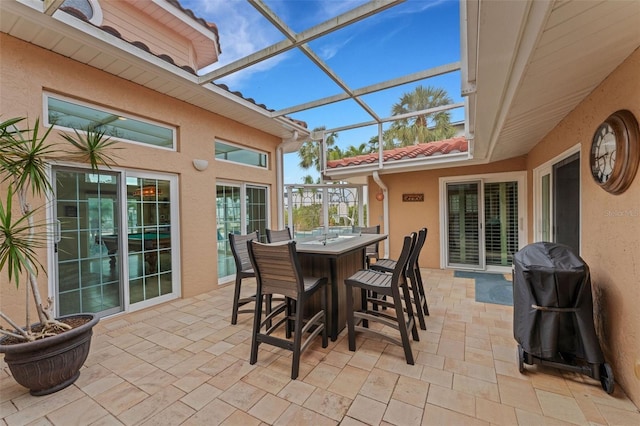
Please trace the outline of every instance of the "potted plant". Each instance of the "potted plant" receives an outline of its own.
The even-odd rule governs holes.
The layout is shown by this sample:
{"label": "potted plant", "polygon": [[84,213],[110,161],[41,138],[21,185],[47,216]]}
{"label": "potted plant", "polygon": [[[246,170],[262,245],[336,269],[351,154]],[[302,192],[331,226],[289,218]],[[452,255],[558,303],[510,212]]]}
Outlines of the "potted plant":
{"label": "potted plant", "polygon": [[[85,133],[75,132],[75,136],[61,135],[69,144],[62,147],[48,142],[53,126],[43,130],[38,119],[32,128],[19,128],[27,123],[24,118],[12,118],[0,123],[0,182],[7,195],[0,197],[0,272],[9,278],[1,281],[18,288],[23,280],[26,293],[24,310],[26,318],[24,327],[0,310],[0,348],[15,380],[29,389],[32,395],[46,395],[67,387],[76,380],[89,352],[92,329],[98,322],[98,317],[93,314],[80,314],[54,318],[53,300],[49,297],[45,304],[40,294],[37,278],[40,272],[45,272],[45,268],[38,258],[39,250],[46,246],[48,235],[46,222],[36,219],[37,209],[32,208],[29,198],[44,199],[53,189],[47,173],[47,161],[54,159],[75,160],[89,163],[93,171],[97,171],[100,166],[109,166],[114,162],[107,152],[115,143],[100,130],[89,130]],[[30,311],[30,298],[34,304],[37,319],[32,325]]]}

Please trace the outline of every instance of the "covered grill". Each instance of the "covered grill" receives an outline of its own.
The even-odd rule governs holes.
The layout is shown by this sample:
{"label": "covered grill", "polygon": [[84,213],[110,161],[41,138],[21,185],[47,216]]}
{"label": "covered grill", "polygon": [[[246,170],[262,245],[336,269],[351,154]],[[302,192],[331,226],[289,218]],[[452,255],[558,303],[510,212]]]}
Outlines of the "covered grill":
{"label": "covered grill", "polygon": [[582,373],[601,381],[602,387],[609,393],[613,392],[614,383],[612,369],[605,362],[594,327],[591,285],[588,265],[568,247],[560,244],[540,242],[527,245],[514,255],[513,283],[514,287],[514,337],[518,343],[519,365],[520,373],[525,371],[524,364],[540,364]]}

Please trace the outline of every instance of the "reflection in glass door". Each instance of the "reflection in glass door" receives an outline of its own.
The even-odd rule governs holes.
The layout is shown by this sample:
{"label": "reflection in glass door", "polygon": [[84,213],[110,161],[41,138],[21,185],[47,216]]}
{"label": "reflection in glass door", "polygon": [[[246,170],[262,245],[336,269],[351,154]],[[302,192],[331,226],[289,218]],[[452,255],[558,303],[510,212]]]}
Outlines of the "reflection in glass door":
{"label": "reflection in glass door", "polygon": [[129,175],[126,180],[127,208],[127,228],[126,241],[128,257],[129,303],[133,304],[150,300],[173,293],[173,251],[171,205],[172,198],[170,181],[166,179],[158,179],[146,177],[134,177]]}
{"label": "reflection in glass door", "polygon": [[217,184],[216,189],[216,215],[217,237],[218,278],[232,277],[236,272],[235,264],[228,240],[229,233],[244,234],[258,230],[262,241],[266,241],[266,229],[268,222],[267,187],[242,184],[238,185],[226,184]]}
{"label": "reflection in glass door", "polygon": [[55,193],[55,216],[59,224],[60,235],[56,247],[56,281],[58,314],[63,315],[84,312],[98,313],[102,316],[122,311],[122,282],[120,270],[113,267],[118,261],[119,254],[111,251],[101,243],[101,235],[106,234],[118,234],[119,227],[118,175],[109,173],[96,174],[67,169],[54,169]]}

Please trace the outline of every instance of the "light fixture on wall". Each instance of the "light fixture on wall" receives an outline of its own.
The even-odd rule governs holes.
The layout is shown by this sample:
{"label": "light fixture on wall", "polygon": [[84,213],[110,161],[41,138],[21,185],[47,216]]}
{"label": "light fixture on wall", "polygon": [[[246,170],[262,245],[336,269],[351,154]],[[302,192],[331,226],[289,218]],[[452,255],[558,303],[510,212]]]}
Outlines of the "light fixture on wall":
{"label": "light fixture on wall", "polygon": [[158,195],[162,195],[162,189],[157,189],[156,191],[156,186],[152,185],[148,185],[148,186],[139,187],[133,192],[133,196],[136,197],[148,197]]}
{"label": "light fixture on wall", "polygon": [[379,201],[383,201],[384,199],[384,194],[381,188],[378,193],[375,196],[376,200]]}
{"label": "light fixture on wall", "polygon": [[193,165],[195,169],[199,171],[203,171],[207,169],[209,163],[208,160],[200,159],[194,159],[193,161]]}

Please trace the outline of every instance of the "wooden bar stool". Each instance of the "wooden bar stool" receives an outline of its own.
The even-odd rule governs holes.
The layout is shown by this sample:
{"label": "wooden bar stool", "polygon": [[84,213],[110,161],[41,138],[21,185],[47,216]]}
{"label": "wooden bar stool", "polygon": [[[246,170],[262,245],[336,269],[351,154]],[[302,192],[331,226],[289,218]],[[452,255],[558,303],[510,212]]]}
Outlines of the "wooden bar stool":
{"label": "wooden bar stool", "polygon": [[[248,243],[249,256],[256,276],[257,288],[254,320],[251,345],[250,364],[256,364],[259,345],[265,343],[289,350],[293,352],[291,379],[297,379],[301,354],[318,334],[322,333],[322,348],[328,346],[327,321],[328,280],[325,276],[320,278],[303,276],[294,241],[271,244],[263,244],[254,240]],[[262,319],[262,299],[272,294],[285,295],[285,302],[266,314]],[[309,319],[304,319],[304,308],[307,300],[318,291],[320,291],[321,309]],[[285,325],[285,338],[272,335],[281,325]],[[290,329],[293,329],[293,339],[290,338]],[[284,312],[285,316],[279,316]],[[303,337],[309,334],[303,341]]]}
{"label": "wooden bar stool", "polygon": [[[406,280],[406,267],[410,254],[413,236],[405,236],[402,252],[392,273],[388,273],[367,269],[361,270],[345,280],[346,287],[348,342],[350,351],[356,351],[355,332],[361,332],[381,338],[403,347],[407,364],[414,365],[414,360],[409,339],[409,331],[414,341],[419,341],[419,337]],[[400,339],[384,332],[368,328],[369,322],[376,322],[398,330],[400,334]],[[362,310],[354,310],[353,288],[361,289]],[[395,309],[395,314],[391,315],[390,310],[383,311],[373,309],[377,305]],[[372,303],[371,310],[368,303]]]}

